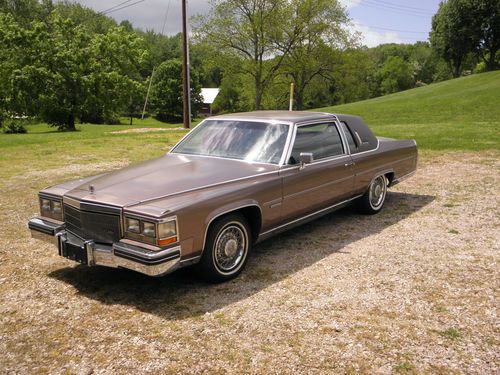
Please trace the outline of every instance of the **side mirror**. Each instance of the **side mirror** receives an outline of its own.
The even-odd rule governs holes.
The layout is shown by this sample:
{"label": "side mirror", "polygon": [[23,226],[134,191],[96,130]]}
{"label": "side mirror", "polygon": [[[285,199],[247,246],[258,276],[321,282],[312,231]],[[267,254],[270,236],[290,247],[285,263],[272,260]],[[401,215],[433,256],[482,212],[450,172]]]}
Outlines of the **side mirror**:
{"label": "side mirror", "polygon": [[314,158],[313,153],[311,153],[302,152],[299,157],[300,165],[300,169],[306,168],[305,167],[305,165],[308,164],[312,163],[314,160]]}

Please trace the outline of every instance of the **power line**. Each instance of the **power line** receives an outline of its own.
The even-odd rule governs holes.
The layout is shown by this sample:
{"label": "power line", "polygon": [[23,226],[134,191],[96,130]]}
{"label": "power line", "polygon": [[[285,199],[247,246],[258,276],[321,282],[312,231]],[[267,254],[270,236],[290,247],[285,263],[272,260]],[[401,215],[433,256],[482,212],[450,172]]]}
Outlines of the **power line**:
{"label": "power line", "polygon": [[[116,8],[116,6],[112,8],[109,9],[111,10],[107,10],[100,13],[105,15],[124,9],[143,2],[146,0],[138,0],[140,1],[136,1],[130,4],[129,4]],[[124,4],[129,2],[133,0],[127,0]]]}
{"label": "power line", "polygon": [[[154,78],[155,68],[156,67],[153,67],[152,72],[150,79],[146,96],[141,119],[143,120],[145,115],[146,110],[149,97],[152,84]],[[171,1],[172,0],[169,0],[164,18],[162,27],[161,32],[160,34],[163,35],[164,29],[165,28],[169,12]]]}
{"label": "power line", "polygon": [[106,9],[99,12],[97,13],[102,14],[103,14],[118,7],[130,2],[131,1],[133,0],[127,0],[125,1],[124,1],[112,7]]}
{"label": "power line", "polygon": [[418,16],[423,17],[427,17],[432,15],[432,13],[430,13],[402,8],[397,6],[393,6],[381,4],[373,1],[374,0],[361,0],[361,5],[363,5],[367,7],[378,9],[380,9],[398,14],[407,15]]}
{"label": "power line", "polygon": [[427,18],[433,15],[432,13],[425,13],[421,11],[406,9],[396,6],[391,6],[382,4],[375,2],[370,2],[374,0],[361,0],[360,2],[355,4],[370,8],[391,12],[397,14],[410,16]]}
{"label": "power line", "polygon": [[160,34],[163,35],[167,20],[167,19],[169,12],[171,1],[172,0],[169,0],[163,22]]}
{"label": "power line", "polygon": [[422,34],[428,34],[428,32],[422,31],[418,31],[402,30],[389,28],[374,26],[368,25],[364,25],[367,27],[373,29],[383,30],[397,32],[405,33]]}
{"label": "power line", "polygon": [[436,12],[430,9],[416,7],[400,4],[394,3],[382,0],[371,0],[372,2],[379,3],[382,5],[385,5],[402,9],[407,9],[405,10],[420,12],[425,13],[429,13],[433,14]]}

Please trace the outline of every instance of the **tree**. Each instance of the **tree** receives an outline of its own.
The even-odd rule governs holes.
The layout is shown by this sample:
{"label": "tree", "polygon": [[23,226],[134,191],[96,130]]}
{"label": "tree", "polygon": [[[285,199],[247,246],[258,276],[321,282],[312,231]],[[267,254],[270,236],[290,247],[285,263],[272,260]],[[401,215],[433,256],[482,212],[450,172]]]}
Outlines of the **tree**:
{"label": "tree", "polygon": [[83,104],[81,115],[85,121],[96,123],[108,123],[119,122],[118,116],[122,110],[131,106],[130,102],[137,103],[142,90],[140,69],[147,56],[143,42],[136,34],[128,32],[122,27],[114,27],[109,29],[107,33],[94,35],[90,44],[90,54],[87,58],[89,65],[89,72],[86,82],[89,86],[90,90]]}
{"label": "tree", "polygon": [[411,68],[401,57],[395,56],[391,56],[386,61],[382,67],[377,72],[377,76],[381,82],[380,87],[382,94],[388,94],[408,89],[412,87],[414,80]]}
{"label": "tree", "polygon": [[[347,14],[338,1],[326,0],[303,0],[290,2],[290,16],[286,18],[288,23],[287,30],[292,30],[295,26],[300,29],[300,38],[289,48],[288,55],[284,63],[283,70],[287,76],[291,77],[294,83],[295,105],[298,110],[303,109],[306,89],[315,77],[319,76],[330,81],[334,63],[334,53],[333,48],[344,48],[354,43],[345,27],[348,21]],[[286,49],[281,52],[286,53]]]}
{"label": "tree", "polygon": [[251,76],[254,83],[254,108],[260,110],[264,93],[278,73],[280,68],[291,49],[297,42],[305,38],[306,22],[302,22],[301,18],[297,18],[295,12],[301,1],[275,0],[215,0],[212,5],[211,15],[208,19],[198,18],[195,34],[198,40],[205,40],[226,53],[235,55],[242,59],[240,71]]}
{"label": "tree", "polygon": [[375,78],[376,65],[373,57],[369,52],[367,48],[349,49],[340,53],[339,60],[339,64],[337,68],[332,74],[336,92],[332,99],[332,103],[347,103],[367,99],[377,95],[378,89],[378,85]]}
{"label": "tree", "polygon": [[473,0],[472,9],[467,9],[473,14],[476,45],[477,52],[486,64],[487,70],[495,70],[498,66],[497,54],[500,49],[500,0]]}
{"label": "tree", "polygon": [[240,77],[236,75],[228,75],[223,78],[220,87],[220,91],[213,104],[212,109],[217,112],[227,112],[231,113],[238,112],[243,112],[249,109],[245,100],[242,88],[243,84]]}
{"label": "tree", "polygon": [[[129,92],[133,89],[134,73],[138,78],[138,68],[145,52],[138,37],[127,32],[122,28],[113,27],[105,34],[91,34],[84,25],[75,25],[71,20],[62,18],[55,10],[47,21],[33,21],[30,29],[25,29],[10,19],[8,27],[1,29],[0,41],[12,55],[10,66],[7,70],[12,87],[8,100],[10,110],[17,113],[37,117],[61,129],[75,130],[75,118],[110,119],[125,108],[129,99]],[[9,66],[6,61],[1,66]]]}
{"label": "tree", "polygon": [[[182,65],[179,59],[173,59],[166,61],[159,65],[155,71],[154,79],[151,90],[151,106],[159,119],[164,121],[169,120],[173,120],[177,121],[182,119],[183,113],[182,82],[181,75]],[[191,69],[191,108],[193,116],[199,111],[203,102],[201,95],[201,87],[197,72]]]}
{"label": "tree", "polygon": [[496,65],[496,54],[500,47],[500,0],[450,0],[445,2],[441,2],[438,11],[433,17],[430,38],[432,47],[450,64],[455,78],[461,74],[463,64],[468,54],[475,53],[481,55],[487,62],[489,68],[494,69]]}

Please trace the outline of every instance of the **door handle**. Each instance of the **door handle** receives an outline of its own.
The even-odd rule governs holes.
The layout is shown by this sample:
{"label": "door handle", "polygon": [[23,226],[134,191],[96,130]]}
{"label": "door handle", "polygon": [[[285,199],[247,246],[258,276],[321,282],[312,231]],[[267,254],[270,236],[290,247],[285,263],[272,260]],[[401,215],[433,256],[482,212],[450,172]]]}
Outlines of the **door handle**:
{"label": "door handle", "polygon": [[350,163],[345,163],[344,166],[347,167],[355,165],[355,163],[353,162],[348,162]]}

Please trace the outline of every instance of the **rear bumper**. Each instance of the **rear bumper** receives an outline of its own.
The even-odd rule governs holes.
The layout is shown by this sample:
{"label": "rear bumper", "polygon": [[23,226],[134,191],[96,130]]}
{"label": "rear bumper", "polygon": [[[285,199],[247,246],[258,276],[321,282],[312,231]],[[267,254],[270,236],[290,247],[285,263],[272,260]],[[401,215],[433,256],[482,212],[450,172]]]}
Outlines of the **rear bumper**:
{"label": "rear bumper", "polygon": [[181,254],[181,247],[177,246],[166,249],[151,249],[139,246],[134,243],[124,241],[120,241],[111,245],[96,244],[92,241],[85,241],[69,232],[65,230],[64,223],[54,221],[50,221],[40,217],[35,217],[29,221],[28,226],[33,237],[56,245],[58,250],[58,254],[64,257],[89,266],[103,266],[115,268],[124,268],[136,271],[151,276],[163,276],[173,271],[179,267]]}

